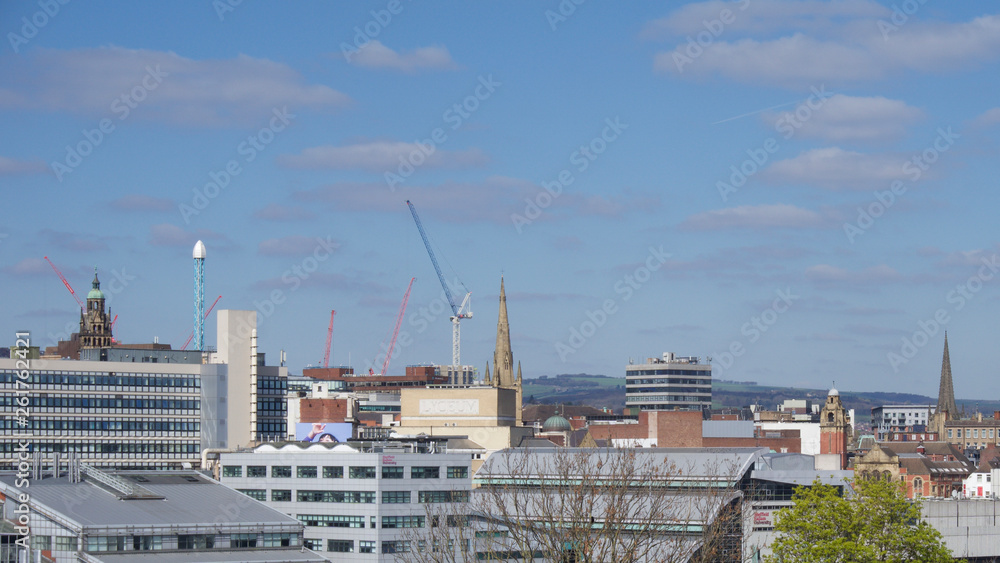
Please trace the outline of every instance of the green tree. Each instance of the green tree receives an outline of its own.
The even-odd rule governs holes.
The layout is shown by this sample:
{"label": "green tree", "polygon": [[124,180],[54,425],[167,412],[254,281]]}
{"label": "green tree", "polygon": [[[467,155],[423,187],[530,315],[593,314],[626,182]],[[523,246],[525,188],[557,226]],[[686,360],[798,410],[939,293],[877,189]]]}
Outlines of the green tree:
{"label": "green tree", "polygon": [[810,487],[797,487],[793,497],[794,506],[778,511],[774,528],[782,535],[772,544],[773,554],[765,559],[768,563],[858,563],[881,562],[900,563],[918,561],[925,563],[950,563],[954,561],[939,532],[921,519],[919,503],[907,501],[901,483],[878,479],[858,479],[849,485],[854,495],[841,496],[837,487],[815,481]]}

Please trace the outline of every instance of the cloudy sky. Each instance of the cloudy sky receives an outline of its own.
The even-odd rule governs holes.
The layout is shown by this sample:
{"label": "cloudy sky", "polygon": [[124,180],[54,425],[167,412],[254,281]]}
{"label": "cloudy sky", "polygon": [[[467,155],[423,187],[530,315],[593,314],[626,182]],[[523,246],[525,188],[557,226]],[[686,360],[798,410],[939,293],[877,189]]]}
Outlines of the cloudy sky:
{"label": "cloudy sky", "polygon": [[[336,310],[332,362],[367,370],[391,333],[408,281],[416,277],[389,374],[409,364],[450,362],[451,329],[442,291],[405,202],[415,204],[447,276],[471,290],[474,317],[463,322],[462,359],[482,370],[492,357],[501,274],[506,281],[514,354],[528,376],[580,372],[622,375],[626,362],[667,352],[713,358],[716,377],[772,384],[936,394],[944,331],[948,330],[958,397],[997,396],[1000,247],[996,233],[998,141],[1000,137],[1000,15],[994,2],[917,2],[749,0],[676,3],[543,2],[422,4],[405,0],[264,4],[223,1],[147,3],[5,1],[0,12],[5,44],[0,55],[0,184],[5,199],[0,227],[1,331],[31,330],[36,344],[48,345],[77,320],[76,305],[42,256],[49,256],[83,295],[97,265],[123,341],[184,343],[192,328],[192,245],[200,238],[208,246],[206,300],[222,295],[218,308],[258,309],[263,350],[273,361],[283,348],[293,373],[321,361],[331,308]],[[206,341],[214,345],[214,314]]]}

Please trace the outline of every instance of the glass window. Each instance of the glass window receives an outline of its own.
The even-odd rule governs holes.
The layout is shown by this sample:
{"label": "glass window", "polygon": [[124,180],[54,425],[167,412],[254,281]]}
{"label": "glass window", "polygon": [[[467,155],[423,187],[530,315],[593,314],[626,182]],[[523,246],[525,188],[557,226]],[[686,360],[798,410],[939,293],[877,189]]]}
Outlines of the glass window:
{"label": "glass window", "polygon": [[317,466],[297,466],[297,478],[318,478]]}
{"label": "glass window", "polygon": [[411,491],[382,491],[382,503],[386,504],[409,503],[411,502]]}
{"label": "glass window", "polygon": [[960,429],[956,429],[956,437],[958,438],[962,438],[962,429],[958,428]]}
{"label": "glass window", "polygon": [[266,477],[266,466],[247,466],[247,477]]}
{"label": "glass window", "polygon": [[353,479],[376,479],[376,470],[374,466],[351,466],[349,470],[349,476]]}
{"label": "glass window", "polygon": [[323,466],[323,478],[343,478],[343,467],[339,466]]}
{"label": "glass window", "polygon": [[376,547],[376,541],[371,541],[359,540],[359,549],[360,553],[375,553]]}
{"label": "glass window", "polygon": [[953,430],[949,428],[948,430],[947,428],[947,436],[948,438],[952,438],[953,436]]}
{"label": "glass window", "polygon": [[133,536],[133,550],[139,551],[152,550],[162,550],[162,536],[156,535],[158,536]]}
{"label": "glass window", "polygon": [[973,429],[973,438],[979,438],[979,430],[977,429]]}
{"label": "glass window", "polygon": [[230,534],[230,546],[233,548],[253,548],[257,547],[257,535],[252,533],[246,533],[242,534]]}
{"label": "glass window", "polygon": [[327,551],[339,553],[352,553],[354,550],[354,540],[331,540],[333,539],[327,541]]}
{"label": "glass window", "polygon": [[55,551],[77,551],[77,537],[63,537],[57,536],[55,539]]}
{"label": "glass window", "polygon": [[462,478],[460,479],[468,478],[468,467],[457,467],[449,466],[447,470],[447,477],[450,478]]}
{"label": "glass window", "polygon": [[424,527],[425,521],[425,517],[421,515],[408,515],[404,516],[382,516],[382,529],[403,528],[420,528]]}
{"label": "glass window", "polygon": [[410,551],[408,541],[397,540],[393,541],[382,541],[382,554],[401,553],[406,553]]}
{"label": "glass window", "polygon": [[272,490],[271,499],[273,501],[284,502],[291,501],[291,490]]}
{"label": "glass window", "polygon": [[300,515],[296,515],[300,522],[307,526],[339,527],[344,528],[365,528],[365,521],[363,516],[331,515],[327,514],[319,515]]}
{"label": "glass window", "polygon": [[435,490],[433,491],[418,491],[418,503],[439,503],[462,502],[468,502],[469,498],[469,491],[459,490],[452,491],[444,490]]}
{"label": "glass window", "polygon": [[292,475],[291,470],[291,466],[271,466],[271,478],[290,478]]}
{"label": "glass window", "polygon": [[51,536],[45,535],[32,535],[31,538],[31,547],[35,549],[51,551],[52,547],[52,540]]}
{"label": "glass window", "polygon": [[203,549],[210,549],[214,547],[214,536],[203,534],[195,534],[193,535],[178,535],[178,549],[186,550]]}
{"label": "glass window", "polygon": [[227,466],[229,465],[223,467],[222,473],[222,477],[242,477],[242,466]]}
{"label": "glass window", "polygon": [[401,466],[382,466],[382,479],[400,479],[404,478],[404,468]]}
{"label": "glass window", "polygon": [[303,546],[307,549],[315,551],[322,551],[322,546],[323,544],[321,539],[311,539],[307,538],[303,540]]}
{"label": "glass window", "polygon": [[434,467],[428,466],[415,466],[411,468],[411,478],[416,479],[436,479],[440,477],[440,468],[435,466]]}
{"label": "glass window", "polygon": [[298,535],[290,533],[265,533],[263,536],[263,547],[277,547],[298,546]]}
{"label": "glass window", "polygon": [[266,501],[266,490],[262,489],[237,489],[237,491],[242,493],[258,501]]}

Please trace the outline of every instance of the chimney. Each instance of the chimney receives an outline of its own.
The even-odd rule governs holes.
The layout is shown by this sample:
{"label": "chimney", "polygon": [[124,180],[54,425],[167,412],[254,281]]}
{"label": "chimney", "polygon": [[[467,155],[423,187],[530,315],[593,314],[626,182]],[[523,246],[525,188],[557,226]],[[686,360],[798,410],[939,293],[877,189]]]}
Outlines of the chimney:
{"label": "chimney", "polygon": [[920,441],[916,449],[917,453],[921,454],[921,455],[925,454],[925,450],[926,451],[924,446],[923,441]]}
{"label": "chimney", "polygon": [[994,411],[994,419],[996,420],[1000,420],[1000,410],[996,410],[998,411]]}

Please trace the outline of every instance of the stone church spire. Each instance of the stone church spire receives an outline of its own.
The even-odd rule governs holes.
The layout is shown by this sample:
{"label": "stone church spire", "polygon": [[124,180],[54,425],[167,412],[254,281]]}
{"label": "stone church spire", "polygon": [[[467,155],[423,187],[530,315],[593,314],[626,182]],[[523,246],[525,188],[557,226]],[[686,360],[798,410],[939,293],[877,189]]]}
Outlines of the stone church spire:
{"label": "stone church spire", "polygon": [[947,413],[947,419],[955,419],[958,415],[958,411],[955,400],[947,336],[945,332],[944,346],[939,391],[939,399],[937,409],[937,413]]}
{"label": "stone church spire", "polygon": [[492,383],[493,387],[513,388],[515,384],[513,357],[511,348],[504,282],[502,277],[499,299],[499,310],[496,343],[494,358],[494,369]]}

